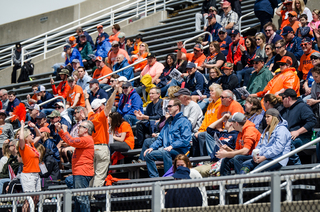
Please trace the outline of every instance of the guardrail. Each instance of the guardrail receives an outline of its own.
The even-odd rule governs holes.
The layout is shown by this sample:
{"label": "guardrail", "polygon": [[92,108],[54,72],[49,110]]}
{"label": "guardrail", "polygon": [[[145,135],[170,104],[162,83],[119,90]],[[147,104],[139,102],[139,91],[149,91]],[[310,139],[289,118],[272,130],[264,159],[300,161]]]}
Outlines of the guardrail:
{"label": "guardrail", "polygon": [[[21,55],[21,65],[25,62],[33,59],[36,57],[43,55],[43,59],[46,59],[46,54],[62,47],[63,45],[48,50],[48,47],[52,46],[57,43],[68,39],[70,35],[64,37],[57,40],[52,40],[59,36],[74,31],[77,27],[89,25],[91,23],[110,16],[111,18],[105,21],[97,23],[96,25],[84,28],[84,31],[95,28],[97,25],[109,23],[111,27],[115,22],[115,18],[119,18],[130,15],[130,14],[135,13],[129,17],[124,18],[122,21],[128,20],[136,17],[142,14],[146,17],[149,11],[153,11],[155,13],[157,9],[161,8],[166,9],[166,4],[177,0],[168,0],[170,1],[162,0],[156,0],[148,2],[147,0],[138,0],[128,4],[120,8],[116,9],[109,8],[111,11],[100,16],[92,19],[83,23],[77,25],[73,25],[66,30],[61,31],[53,35],[49,36],[47,33],[41,36],[45,36],[45,38],[38,40],[36,39],[29,39],[28,42],[32,42],[34,40],[34,42],[26,46],[22,46]],[[31,57],[26,61],[24,57],[27,49],[33,48],[40,44],[44,44],[39,47],[28,52],[28,55],[38,51],[42,50],[44,51],[40,53],[35,56]],[[9,47],[5,49],[7,50],[11,49],[11,56],[14,51],[14,46]],[[6,64],[10,62],[12,63],[12,59],[10,57],[10,61],[7,61],[1,64],[0,65]],[[124,12],[116,17],[115,14],[120,12]],[[135,8],[128,10],[131,6],[136,6]],[[1,59],[8,57],[9,53]],[[65,27],[70,26],[68,25],[70,24],[62,26]],[[143,5],[139,6],[140,3],[143,3]],[[91,35],[94,33],[90,33]],[[53,30],[51,31],[57,31]]]}
{"label": "guardrail", "polygon": [[[61,99],[64,105],[64,109],[66,106],[65,99],[61,96],[57,96],[53,98],[39,104],[38,103],[39,107],[43,105],[53,101],[57,99]],[[9,116],[11,117],[8,117],[4,120],[7,121],[14,116]]]}
{"label": "guardrail", "polygon": [[[242,19],[251,15],[254,14],[254,11],[251,12],[246,14],[247,15],[242,15],[239,20],[239,27],[240,35],[242,32],[242,28],[241,30],[242,26]],[[246,30],[248,30],[247,28]],[[250,27],[249,28],[250,30]]]}
{"label": "guardrail", "polygon": [[[186,43],[195,39],[202,36],[207,34],[207,36],[208,34],[210,38],[210,42],[209,43],[213,41],[213,39],[212,34],[206,31],[207,32],[202,32],[202,33],[195,36],[186,40],[183,42],[183,44],[184,48]],[[207,47],[206,48],[210,45],[209,44],[205,46]]]}

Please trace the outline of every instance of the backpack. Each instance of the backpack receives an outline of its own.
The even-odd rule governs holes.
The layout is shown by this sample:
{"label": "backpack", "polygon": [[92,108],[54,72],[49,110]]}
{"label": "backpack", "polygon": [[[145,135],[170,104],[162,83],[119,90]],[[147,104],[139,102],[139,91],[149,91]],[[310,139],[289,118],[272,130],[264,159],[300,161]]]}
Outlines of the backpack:
{"label": "backpack", "polygon": [[29,75],[33,75],[34,68],[34,64],[32,63],[26,62],[28,63],[26,63],[22,66],[20,75],[18,79],[18,82],[21,82],[30,81]]}

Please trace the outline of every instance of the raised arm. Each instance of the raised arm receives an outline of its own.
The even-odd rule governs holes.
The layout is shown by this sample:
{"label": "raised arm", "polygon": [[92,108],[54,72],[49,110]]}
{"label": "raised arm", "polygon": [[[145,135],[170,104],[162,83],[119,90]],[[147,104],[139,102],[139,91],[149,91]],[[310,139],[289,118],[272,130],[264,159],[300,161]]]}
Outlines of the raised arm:
{"label": "raised arm", "polygon": [[119,89],[119,85],[117,84],[112,94],[107,102],[106,106],[104,110],[105,116],[108,116],[111,110],[115,100],[115,97]]}
{"label": "raised arm", "polygon": [[24,150],[25,146],[24,131],[25,124],[23,120],[21,122],[20,120],[21,126],[19,136],[19,146],[21,150]]}

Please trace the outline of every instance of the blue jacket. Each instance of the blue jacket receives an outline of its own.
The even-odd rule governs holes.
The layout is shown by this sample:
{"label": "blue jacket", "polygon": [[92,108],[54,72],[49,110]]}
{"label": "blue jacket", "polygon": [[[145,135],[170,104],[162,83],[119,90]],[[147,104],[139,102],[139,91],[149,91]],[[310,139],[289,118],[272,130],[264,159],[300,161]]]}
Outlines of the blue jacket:
{"label": "blue jacket", "polygon": [[226,56],[228,55],[229,47],[232,42],[231,37],[227,35],[227,36],[222,42],[219,37],[217,40],[220,44],[220,49],[222,53]]}
{"label": "blue jacket", "polygon": [[[259,142],[255,149],[259,149],[259,154],[260,156],[264,156],[268,159],[276,159],[290,152],[291,150],[291,135],[288,129],[287,130],[288,124],[287,120],[282,119],[278,124],[271,134],[270,137],[269,142],[268,140],[269,136],[269,132],[266,132],[265,137],[263,132],[261,135],[261,137]],[[286,166],[289,158],[286,158],[279,162],[282,166]]]}
{"label": "blue jacket", "polygon": [[11,102],[9,101],[8,105],[5,111],[8,116],[9,114],[9,112],[13,112],[14,108],[20,104],[20,100],[17,98],[15,98],[13,102]]}
{"label": "blue jacket", "polygon": [[[133,78],[134,77],[133,68],[134,67],[130,67],[117,73],[120,76],[124,76],[129,80]],[[129,63],[127,59],[125,57],[124,60],[119,64],[120,63],[115,63],[113,67],[113,70],[114,72],[129,65]],[[133,85],[134,82],[132,80],[131,84]]]}
{"label": "blue jacket", "polygon": [[[95,46],[91,36],[85,31],[83,31],[84,35],[86,36],[87,42],[89,42],[92,48],[93,51],[95,48]],[[76,40],[76,41],[79,45],[80,41],[79,35]]]}
{"label": "blue jacket", "polygon": [[259,114],[255,114],[251,116],[248,120],[254,123],[257,130],[258,129],[259,129],[260,124],[264,117],[265,112],[263,109],[262,112]]}
{"label": "blue jacket", "polygon": [[104,41],[98,44],[97,45],[97,49],[95,55],[96,56],[102,56],[100,57],[104,58],[108,57],[108,53],[111,48],[111,43],[110,45],[109,39],[105,39]]}
{"label": "blue jacket", "polygon": [[176,67],[172,66],[170,67],[166,67],[164,68],[162,73],[159,78],[160,80],[161,81],[157,84],[156,85],[157,87],[162,88],[166,86],[167,84],[171,79],[172,78],[168,75],[172,72],[171,71]]}
{"label": "blue jacket", "polygon": [[[54,98],[54,95],[50,93],[47,90],[44,97],[41,97],[41,99],[37,101],[37,104],[39,104],[48,100]],[[57,100],[53,100],[55,101],[52,101],[48,103],[41,106],[42,107],[46,109],[49,108],[55,108],[54,104],[58,101]]]}
{"label": "blue jacket", "polygon": [[46,149],[47,150],[51,150],[53,152],[53,156],[58,163],[60,162],[60,156],[58,148],[57,148],[54,140],[52,139],[47,139],[44,143],[41,138],[40,142]]}
{"label": "blue jacket", "polygon": [[100,88],[99,89],[95,95],[91,92],[89,96],[89,99],[90,105],[94,99],[98,98],[99,99],[103,99],[104,97],[107,101],[108,99],[108,93],[104,90]]}
{"label": "blue jacket", "polygon": [[165,148],[169,146],[171,146],[176,150],[178,149],[184,153],[184,154],[188,152],[190,148],[191,135],[192,131],[192,126],[189,120],[185,116],[184,117],[182,112],[179,112],[179,113],[172,118],[173,117],[168,118],[165,125],[161,131],[157,139],[150,147],[156,150],[161,147]]}
{"label": "blue jacket", "polygon": [[143,103],[138,93],[133,89],[128,96],[128,97],[124,94],[121,95],[118,106],[117,112],[124,116],[128,114],[130,115],[134,115],[134,111],[137,110],[137,111],[140,110],[143,114]]}
{"label": "blue jacket", "polygon": [[[208,32],[212,34],[212,41],[214,41],[218,40],[219,37],[218,32],[218,31],[222,26],[218,23],[217,22],[213,25],[209,25],[206,30]],[[206,41],[210,42],[210,36],[206,34],[205,37],[204,41]]]}
{"label": "blue jacket", "polygon": [[[239,132],[235,130],[229,132],[225,130],[223,131],[221,131],[207,127],[207,133],[211,135],[214,139],[214,134],[216,133],[219,138],[219,139],[223,145],[225,144],[231,148],[231,149],[235,149],[237,137]],[[216,144],[213,151],[214,152],[210,154],[211,160],[212,161],[218,161],[219,159],[215,156],[217,151],[219,151],[220,147],[217,145]]]}
{"label": "blue jacket", "polygon": [[287,42],[287,46],[286,50],[293,53],[297,60],[298,60],[299,62],[301,57],[304,53],[301,46],[300,47],[301,42],[301,38],[297,37],[296,35],[288,44]]}
{"label": "blue jacket", "polygon": [[83,66],[84,66],[82,60],[81,54],[78,50],[77,48],[72,48],[72,52],[70,58],[69,56],[67,57],[65,62],[65,66],[69,64],[69,63],[72,64],[72,62],[74,59],[78,59],[80,61],[80,65]]}
{"label": "blue jacket", "polygon": [[313,133],[312,128],[316,125],[316,121],[317,121],[313,112],[311,108],[300,98],[297,99],[297,100],[291,107],[287,108],[283,108],[280,112],[281,116],[288,122],[288,129],[291,133],[291,131],[295,131],[301,128],[302,127],[304,127],[308,132],[304,133],[298,137],[302,136],[311,139],[312,133]]}
{"label": "blue jacket", "polygon": [[198,95],[197,90],[198,90],[203,94],[205,94],[206,93],[208,88],[207,87],[208,82],[204,75],[202,74],[198,71],[197,70],[194,74],[187,76],[186,80],[185,88],[187,88],[191,91],[191,95]]}
{"label": "blue jacket", "polygon": [[281,1],[275,0],[256,0],[254,6],[254,10],[255,12],[259,11],[263,11],[268,13],[269,14],[273,17],[274,13],[274,8],[276,8]]}

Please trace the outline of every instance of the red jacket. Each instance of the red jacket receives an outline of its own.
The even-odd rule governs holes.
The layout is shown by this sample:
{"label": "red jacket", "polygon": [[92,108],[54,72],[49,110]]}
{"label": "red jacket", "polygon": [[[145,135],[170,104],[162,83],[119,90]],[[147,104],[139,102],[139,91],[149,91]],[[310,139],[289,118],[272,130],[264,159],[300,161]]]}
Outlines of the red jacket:
{"label": "red jacket", "polygon": [[234,63],[232,64],[237,65],[238,62],[241,61],[242,54],[240,49],[240,45],[241,45],[245,47],[245,42],[243,38],[244,37],[240,37],[240,39],[238,43],[235,48],[236,48],[236,50],[233,56],[232,53],[232,48],[233,42],[229,45],[229,49],[227,57],[227,62]]}

